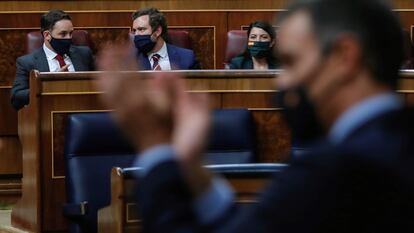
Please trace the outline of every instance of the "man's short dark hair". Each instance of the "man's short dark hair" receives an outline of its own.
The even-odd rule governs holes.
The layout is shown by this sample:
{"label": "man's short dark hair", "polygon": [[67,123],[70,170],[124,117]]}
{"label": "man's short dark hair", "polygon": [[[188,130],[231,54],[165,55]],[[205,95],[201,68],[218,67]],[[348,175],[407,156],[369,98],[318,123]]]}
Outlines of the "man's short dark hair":
{"label": "man's short dark hair", "polygon": [[51,10],[43,15],[42,14],[41,21],[41,31],[42,33],[47,30],[51,31],[56,23],[61,20],[71,20],[71,18],[68,14],[61,10]]}
{"label": "man's short dark hair", "polygon": [[139,17],[147,15],[149,16],[149,23],[152,29],[152,31],[155,31],[160,25],[162,29],[162,33],[161,35],[164,40],[167,41],[167,32],[168,30],[167,21],[163,13],[161,13],[158,9],[154,8],[144,8],[139,10],[138,10],[132,14],[132,19],[134,20],[138,18]]}
{"label": "man's short dark hair", "polygon": [[331,50],[335,42],[340,35],[344,33],[351,33],[358,39],[361,47],[365,64],[369,69],[376,80],[384,83],[396,89],[399,70],[404,56],[403,41],[403,36],[400,21],[389,5],[385,1],[377,0],[300,0],[293,3],[286,12],[282,13],[280,21],[296,12],[303,11],[309,14],[311,20],[312,28],[318,40],[323,54],[327,55]]}

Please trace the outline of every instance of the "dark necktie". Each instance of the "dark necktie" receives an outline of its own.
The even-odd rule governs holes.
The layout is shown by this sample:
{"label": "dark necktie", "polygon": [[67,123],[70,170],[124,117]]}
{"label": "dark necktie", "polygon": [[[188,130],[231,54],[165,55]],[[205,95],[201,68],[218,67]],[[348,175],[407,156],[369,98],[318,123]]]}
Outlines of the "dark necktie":
{"label": "dark necktie", "polygon": [[60,67],[61,68],[65,66],[66,64],[62,55],[57,54],[55,58],[58,60]]}
{"label": "dark necktie", "polygon": [[158,54],[154,54],[152,57],[153,61],[152,70],[161,70],[161,68],[159,64],[159,60],[161,56]]}

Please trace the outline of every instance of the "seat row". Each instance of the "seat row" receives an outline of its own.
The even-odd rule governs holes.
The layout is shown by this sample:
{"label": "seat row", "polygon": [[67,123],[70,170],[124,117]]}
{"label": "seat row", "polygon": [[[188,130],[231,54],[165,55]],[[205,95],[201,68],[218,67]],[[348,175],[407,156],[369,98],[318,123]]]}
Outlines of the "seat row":
{"label": "seat row", "polygon": [[[245,50],[247,43],[247,34],[246,30],[232,30],[227,33],[227,43],[226,47],[224,64],[225,66],[230,63],[233,58],[240,54]],[[188,32],[183,30],[168,30],[168,41],[172,44],[184,48],[192,49],[191,39]],[[404,35],[405,57],[404,61],[401,68],[404,69],[414,69],[414,48],[411,37],[410,33],[404,29]],[[27,33],[26,48],[26,53],[30,53],[41,47],[43,43],[43,37],[39,31],[35,31]],[[87,31],[83,30],[75,30],[73,33],[73,44],[87,46],[94,50],[95,46],[93,42],[90,38]],[[133,41],[133,34],[129,34],[130,39]]]}
{"label": "seat row", "polygon": [[[133,166],[133,162],[136,156],[136,152],[130,145],[114,122],[109,112],[99,112],[95,113],[77,113],[69,116],[65,139],[65,155],[66,189],[67,202],[63,208],[64,214],[70,221],[70,232],[97,232],[97,211],[111,203],[110,186],[110,175],[112,167],[119,167],[124,168]],[[210,167],[213,171],[228,174],[246,175],[250,178],[253,174],[274,172],[285,165],[256,165],[256,129],[252,114],[246,109],[220,109],[213,112],[211,133],[206,154],[206,164],[214,165]]]}

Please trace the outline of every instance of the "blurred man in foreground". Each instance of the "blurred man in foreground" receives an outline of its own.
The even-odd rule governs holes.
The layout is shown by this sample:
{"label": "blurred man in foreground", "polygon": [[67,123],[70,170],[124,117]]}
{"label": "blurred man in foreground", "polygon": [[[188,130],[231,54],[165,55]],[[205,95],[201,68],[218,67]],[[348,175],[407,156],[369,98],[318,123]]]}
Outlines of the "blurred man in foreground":
{"label": "blurred man in foreground", "polygon": [[[394,92],[403,55],[401,30],[399,22],[386,4],[380,1],[362,0],[312,0],[294,2],[280,19],[279,42],[279,55],[285,70],[276,81],[286,94],[281,100],[285,106],[294,112],[298,102],[305,101],[315,110],[315,118],[327,133],[324,141],[315,146],[309,153],[293,160],[289,167],[265,189],[257,204],[246,210],[239,209],[234,203],[234,195],[226,182],[209,174],[201,165],[201,156],[208,129],[209,117],[206,97],[186,94],[184,81],[176,77],[160,74],[148,83],[137,79],[114,77],[114,73],[107,73],[101,80],[101,85],[107,91],[106,102],[115,108],[115,116],[121,126],[130,137],[136,148],[142,151],[135,164],[144,169],[139,175],[139,199],[145,232],[352,232],[409,232],[413,230],[412,211],[414,202],[412,161],[414,137],[413,110],[405,108]],[[125,53],[119,50],[106,51],[100,63],[104,69],[115,71],[120,67],[111,62]],[[296,118],[303,125],[315,123]]]}
{"label": "blurred man in foreground", "polygon": [[17,58],[16,63],[16,75],[11,92],[11,102],[16,111],[29,103],[29,79],[30,71],[35,69],[41,72],[58,72],[91,71],[95,70],[94,58],[90,49],[85,46],[72,46],[72,40],[73,26],[70,15],[61,10],[51,10],[43,15],[40,21],[42,34],[44,42],[42,47],[30,54]]}

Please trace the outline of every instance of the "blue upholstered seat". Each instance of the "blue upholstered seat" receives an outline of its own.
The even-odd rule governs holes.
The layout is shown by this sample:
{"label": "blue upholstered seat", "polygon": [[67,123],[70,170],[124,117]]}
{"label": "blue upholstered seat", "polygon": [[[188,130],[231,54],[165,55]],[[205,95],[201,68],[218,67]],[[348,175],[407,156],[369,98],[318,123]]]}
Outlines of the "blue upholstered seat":
{"label": "blue upholstered seat", "polygon": [[65,143],[66,189],[67,203],[64,207],[64,213],[70,220],[70,232],[75,232],[90,233],[97,232],[97,210],[110,204],[110,172],[112,167],[126,167],[131,166],[136,154],[132,148],[119,131],[108,113],[81,113],[70,115],[67,123]]}
{"label": "blue upholstered seat", "polygon": [[207,164],[229,164],[250,163],[256,161],[256,130],[253,118],[251,112],[246,109],[218,109],[213,111],[212,126],[207,152],[206,161]]}
{"label": "blue upholstered seat", "polygon": [[[112,167],[130,167],[135,157],[135,152],[119,130],[109,113],[80,113],[70,115],[68,120],[65,139],[66,185],[67,203],[64,207],[64,213],[71,220],[70,232],[94,233],[97,229],[97,210],[110,204],[110,171]],[[213,123],[208,147],[207,158],[207,164],[236,164],[247,163],[255,161],[255,147],[256,147],[254,122],[251,113],[245,109],[221,109],[213,111]]]}

